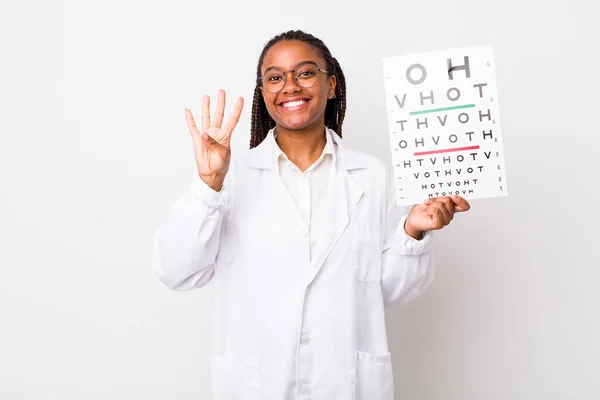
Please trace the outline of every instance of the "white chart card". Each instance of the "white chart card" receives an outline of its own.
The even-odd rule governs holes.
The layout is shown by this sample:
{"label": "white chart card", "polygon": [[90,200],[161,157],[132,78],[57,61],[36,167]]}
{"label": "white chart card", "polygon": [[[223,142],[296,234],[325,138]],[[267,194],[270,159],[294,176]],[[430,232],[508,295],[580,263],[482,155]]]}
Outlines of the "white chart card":
{"label": "white chart card", "polygon": [[383,63],[388,121],[395,185],[398,205],[409,205],[421,203],[426,199],[454,194],[470,199],[506,196],[507,192],[502,136],[497,95],[493,49],[492,45],[488,45],[387,58],[383,59]]}

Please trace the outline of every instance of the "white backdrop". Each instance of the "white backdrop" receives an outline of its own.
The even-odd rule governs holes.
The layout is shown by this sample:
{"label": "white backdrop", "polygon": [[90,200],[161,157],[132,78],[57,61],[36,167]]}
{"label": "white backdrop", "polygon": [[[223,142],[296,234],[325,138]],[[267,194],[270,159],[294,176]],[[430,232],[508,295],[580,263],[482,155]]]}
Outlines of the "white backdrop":
{"label": "white backdrop", "polygon": [[167,290],[151,272],[152,236],[174,201],[185,189],[194,170],[193,153],[184,118],[185,107],[200,115],[202,94],[216,95],[219,88],[227,90],[230,100],[243,95],[247,103],[233,140],[234,152],[246,151],[249,139],[250,111],[256,64],[262,46],[274,35],[288,29],[305,29],[324,40],[346,73],[349,97],[344,133],[346,143],[390,161],[381,57],[483,44],[494,44],[510,197],[473,201],[470,213],[460,215],[436,237],[437,270],[435,282],[421,298],[389,313],[389,329],[398,400],[495,400],[568,399],[587,400],[600,399],[600,263],[597,256],[599,135],[597,120],[600,88],[598,48],[600,33],[591,2],[562,0],[508,1],[477,0],[398,2],[375,0],[366,2],[330,1],[288,2],[264,1],[136,1],[0,1],[0,400],[34,399],[209,399],[208,358],[211,333],[211,288],[183,293]]}

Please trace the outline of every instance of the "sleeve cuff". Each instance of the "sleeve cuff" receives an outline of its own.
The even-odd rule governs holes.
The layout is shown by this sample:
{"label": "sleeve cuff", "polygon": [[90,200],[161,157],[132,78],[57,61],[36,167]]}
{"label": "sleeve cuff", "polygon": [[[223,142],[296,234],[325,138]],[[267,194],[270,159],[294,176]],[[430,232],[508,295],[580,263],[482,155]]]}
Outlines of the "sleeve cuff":
{"label": "sleeve cuff", "polygon": [[201,200],[208,206],[212,208],[220,208],[224,206],[227,202],[227,191],[224,185],[220,192],[217,192],[208,186],[197,174],[193,174],[190,185],[190,192],[197,198]]}
{"label": "sleeve cuff", "polygon": [[404,229],[405,222],[408,215],[405,215],[400,221],[396,233],[392,239],[390,244],[395,247],[404,255],[415,255],[415,256],[423,254],[431,250],[432,245],[431,240],[433,236],[433,231],[425,231],[421,240],[417,240],[408,235]]}

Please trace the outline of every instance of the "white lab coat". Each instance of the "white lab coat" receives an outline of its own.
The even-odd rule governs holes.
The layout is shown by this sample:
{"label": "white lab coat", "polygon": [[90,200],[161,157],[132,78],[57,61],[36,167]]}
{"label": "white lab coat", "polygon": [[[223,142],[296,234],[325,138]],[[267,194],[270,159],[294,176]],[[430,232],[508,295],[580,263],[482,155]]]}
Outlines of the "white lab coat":
{"label": "white lab coat", "polygon": [[198,178],[193,181],[188,192],[179,198],[155,236],[154,270],[163,283],[176,290],[199,288],[212,281],[214,285],[214,331],[211,362],[211,379],[214,400],[253,399],[270,400],[393,400],[393,382],[391,360],[386,337],[384,307],[405,302],[419,295],[433,279],[433,260],[430,231],[419,241],[410,238],[403,229],[406,209],[395,206],[394,188],[382,162],[370,155],[344,148],[341,139],[330,129],[336,148],[335,170],[325,204],[324,230],[312,233],[318,235],[314,257],[309,262],[308,239],[301,214],[278,174],[272,159],[271,140],[266,140],[248,152],[243,160],[233,160],[222,191],[215,193]]}

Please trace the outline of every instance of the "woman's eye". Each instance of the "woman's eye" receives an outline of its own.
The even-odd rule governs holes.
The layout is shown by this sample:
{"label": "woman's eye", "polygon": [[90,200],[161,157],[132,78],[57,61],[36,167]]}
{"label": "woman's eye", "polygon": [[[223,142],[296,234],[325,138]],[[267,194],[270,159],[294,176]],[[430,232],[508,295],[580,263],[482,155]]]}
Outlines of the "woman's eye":
{"label": "woman's eye", "polygon": [[299,72],[299,76],[302,77],[309,77],[314,75],[315,73],[314,71],[310,70],[307,70]]}

